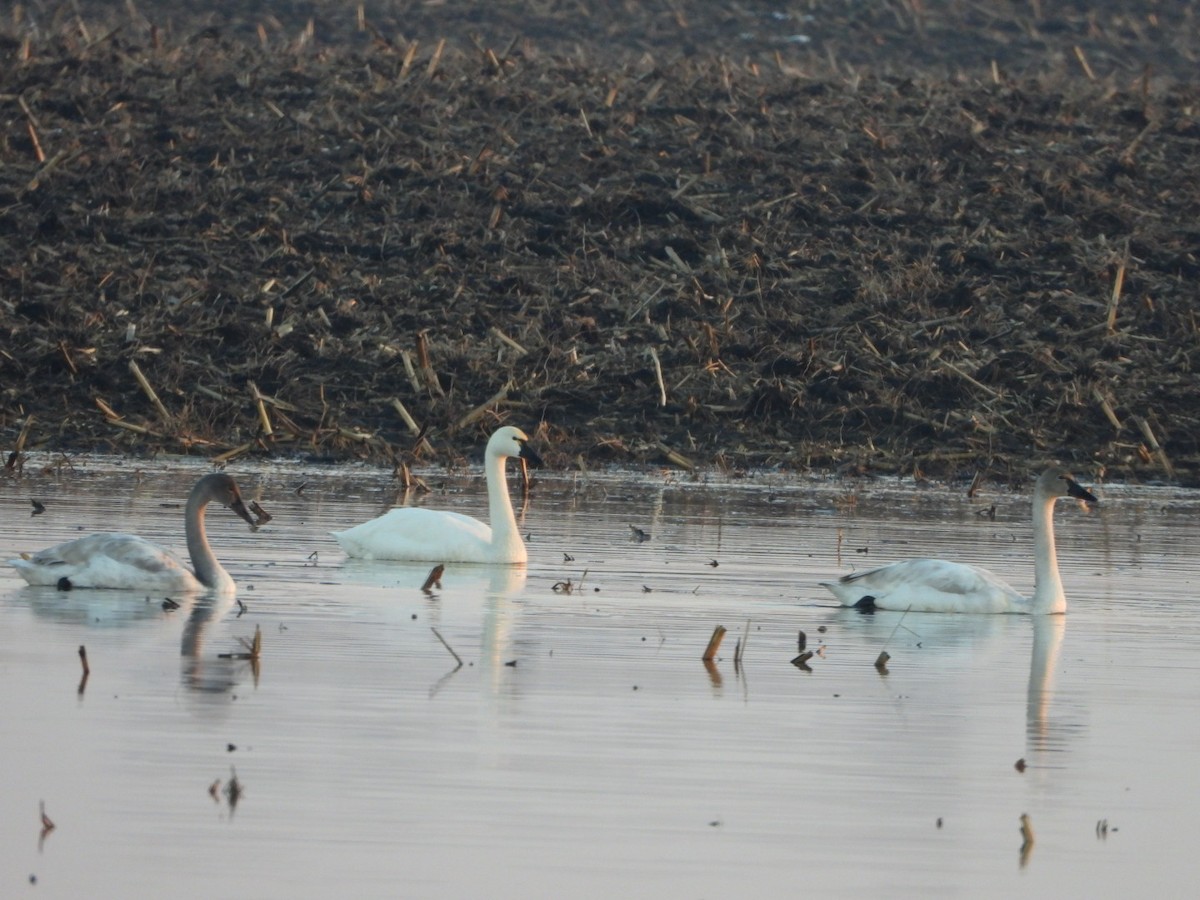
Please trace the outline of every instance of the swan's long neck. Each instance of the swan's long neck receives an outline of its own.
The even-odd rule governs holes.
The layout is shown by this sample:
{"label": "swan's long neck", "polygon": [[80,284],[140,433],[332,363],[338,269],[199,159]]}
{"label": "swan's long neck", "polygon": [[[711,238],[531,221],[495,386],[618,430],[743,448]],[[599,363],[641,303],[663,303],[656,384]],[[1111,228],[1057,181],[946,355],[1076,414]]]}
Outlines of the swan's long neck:
{"label": "swan's long neck", "polygon": [[489,523],[492,530],[492,547],[498,553],[515,544],[524,545],[520,537],[505,478],[505,457],[488,455],[485,463],[489,505]]}
{"label": "swan's long neck", "polygon": [[216,558],[207,539],[204,521],[208,497],[202,494],[193,493],[188,500],[185,513],[185,526],[187,547],[197,580],[207,587],[222,586],[230,581],[230,577]]}
{"label": "swan's long neck", "polygon": [[1066,612],[1066,600],[1058,565],[1053,524],[1053,512],[1056,498],[1045,494],[1040,490],[1035,492],[1033,503],[1033,517],[1035,568],[1035,587],[1030,610],[1032,614],[1060,614]]}

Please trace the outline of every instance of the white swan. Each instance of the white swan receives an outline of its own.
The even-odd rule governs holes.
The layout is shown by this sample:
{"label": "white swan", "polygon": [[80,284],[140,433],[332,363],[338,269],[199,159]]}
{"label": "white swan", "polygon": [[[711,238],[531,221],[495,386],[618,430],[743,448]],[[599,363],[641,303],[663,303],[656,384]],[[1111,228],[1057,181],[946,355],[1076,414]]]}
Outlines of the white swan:
{"label": "white swan", "polygon": [[474,518],[459,513],[414,507],[395,508],[375,519],[333,534],[347,556],[365,559],[479,563],[526,563],[527,551],[519,532],[505,481],[505,459],[518,456],[536,467],[541,465],[541,460],[527,444],[528,436],[518,428],[506,426],[497,430],[489,439],[485,452],[485,471],[488,493],[490,526]]}
{"label": "white swan", "polygon": [[224,504],[253,526],[255,521],[243,502],[234,479],[226,473],[204,475],[195,485],[188,498],[185,511],[186,542],[195,573],[191,572],[173,555],[140,537],[121,533],[99,533],[60,544],[9,562],[30,585],[57,585],[61,588],[105,588],[161,592],[186,592],[209,591],[231,595],[236,589],[234,581],[216,558],[206,536],[204,520],[206,506],[214,501]]}
{"label": "white swan", "polygon": [[1097,499],[1062,469],[1053,467],[1044,472],[1036,482],[1032,504],[1033,510],[1035,586],[1032,599],[1026,598],[992,573],[979,567],[937,559],[913,559],[847,575],[832,583],[823,583],[844,605],[867,609],[910,610],[916,612],[1060,614],[1066,612],[1066,600],[1057,563],[1052,517],[1055,500],[1067,496],[1097,504]]}

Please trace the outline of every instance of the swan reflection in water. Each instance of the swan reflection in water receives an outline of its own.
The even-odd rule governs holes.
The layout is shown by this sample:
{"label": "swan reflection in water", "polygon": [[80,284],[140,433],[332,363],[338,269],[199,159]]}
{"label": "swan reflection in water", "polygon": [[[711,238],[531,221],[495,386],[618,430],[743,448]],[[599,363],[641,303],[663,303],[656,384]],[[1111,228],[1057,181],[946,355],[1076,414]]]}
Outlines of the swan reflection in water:
{"label": "swan reflection in water", "polygon": [[1033,636],[1026,711],[1028,749],[1030,753],[1062,752],[1075,727],[1051,718],[1051,709],[1054,692],[1054,681],[1066,628],[1066,616],[1042,616],[1033,618]]}
{"label": "swan reflection in water", "polygon": [[[21,587],[19,596],[28,600],[31,609],[35,615],[60,622],[92,628],[121,628],[140,623],[150,623],[186,614],[196,599],[195,595],[177,594],[169,598],[161,594],[151,596],[135,592],[125,592],[126,596],[112,590],[64,592],[55,587],[26,585]],[[130,600],[130,593],[137,599]]]}
{"label": "swan reflection in water", "polygon": [[215,625],[235,607],[234,597],[227,595],[207,595],[198,599],[189,614],[184,626],[181,639],[181,677],[183,685],[197,696],[222,697],[231,693],[249,672],[257,687],[259,675],[259,660],[221,658],[215,651],[206,648],[206,641]]}
{"label": "swan reflection in water", "polygon": [[[479,661],[496,687],[508,680],[503,678],[504,666],[512,657],[515,630],[521,605],[514,602],[524,593],[528,572],[524,566],[476,564],[446,564],[440,577],[439,586],[432,587],[424,594],[430,601],[431,620],[437,628],[444,619],[457,618],[477,610],[482,614],[479,654]],[[424,562],[370,560],[348,558],[340,565],[339,584],[361,584],[419,593],[431,573],[431,563]]]}
{"label": "swan reflection in water", "polygon": [[[1024,616],[915,614],[882,612],[866,613],[854,612],[844,620],[864,633],[869,647],[894,645],[900,632],[905,632],[927,651],[937,650],[937,657],[928,661],[933,665],[951,664],[956,668],[970,667],[972,671],[985,670],[1002,664],[1002,659],[1027,646],[1030,654],[1026,695],[1026,720],[1027,754],[1047,766],[1054,761],[1045,754],[1062,754],[1081,728],[1074,713],[1065,716],[1055,708],[1054,680],[1058,670],[1066,628],[1066,615]],[[1031,641],[1025,644],[1026,623],[1032,626]]]}

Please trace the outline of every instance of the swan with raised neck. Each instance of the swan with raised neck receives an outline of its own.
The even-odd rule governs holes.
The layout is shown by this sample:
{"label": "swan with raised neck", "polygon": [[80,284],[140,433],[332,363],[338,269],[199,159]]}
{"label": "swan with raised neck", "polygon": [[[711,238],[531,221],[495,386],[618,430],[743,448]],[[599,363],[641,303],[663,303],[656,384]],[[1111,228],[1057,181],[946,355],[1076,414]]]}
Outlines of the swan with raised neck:
{"label": "swan with raised neck", "polygon": [[971,565],[938,559],[911,559],[844,576],[835,582],[822,583],[843,605],[863,609],[905,610],[915,612],[1061,614],[1068,608],[1058,564],[1053,524],[1054,505],[1059,498],[1070,497],[1093,504],[1099,502],[1092,493],[1078,484],[1067,470],[1051,466],[1036,481],[1032,502],[1032,519],[1034,539],[1034,591],[1032,597],[1024,596],[988,570]]}
{"label": "swan with raised neck", "polygon": [[394,508],[378,517],[333,535],[348,556],[361,559],[481,563],[522,564],[527,561],[527,550],[519,531],[505,479],[505,465],[508,458],[519,458],[536,467],[541,465],[541,458],[528,446],[529,437],[515,426],[503,426],[491,435],[485,450],[484,465],[490,524],[456,512],[415,507]]}
{"label": "swan with raised neck", "polygon": [[226,473],[213,473],[199,479],[189,494],[184,513],[186,542],[193,569],[189,569],[174,555],[136,535],[112,532],[99,533],[65,542],[9,562],[30,585],[55,585],[64,590],[78,588],[102,588],[162,592],[211,592],[231,594],[236,591],[236,584],[214,554],[205,529],[206,507],[213,502],[222,503],[254,527],[255,519],[246,507],[235,480]]}

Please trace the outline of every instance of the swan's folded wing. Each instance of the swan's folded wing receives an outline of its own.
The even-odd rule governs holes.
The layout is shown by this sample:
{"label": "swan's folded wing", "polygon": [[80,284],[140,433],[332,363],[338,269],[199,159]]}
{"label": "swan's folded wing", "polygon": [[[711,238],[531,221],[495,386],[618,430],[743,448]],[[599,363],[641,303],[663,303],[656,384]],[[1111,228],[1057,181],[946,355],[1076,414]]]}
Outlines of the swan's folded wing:
{"label": "swan's folded wing", "polygon": [[375,519],[333,534],[344,551],[351,556],[368,559],[424,560],[443,562],[484,561],[492,538],[491,527],[476,519],[454,512],[411,507],[404,507],[391,510]]}
{"label": "swan's folded wing", "polygon": [[48,548],[33,555],[31,561],[38,565],[75,567],[87,565],[103,559],[151,572],[159,572],[180,567],[180,562],[164,550],[137,536],[118,533],[99,533]]}
{"label": "swan's folded wing", "polygon": [[191,575],[180,561],[162,549],[139,537],[120,533],[98,533],[50,547],[12,563],[31,584],[52,584],[65,577],[77,586],[121,587],[140,584],[139,573],[154,575],[171,574],[173,581]]}
{"label": "swan's folded wing", "polygon": [[887,609],[910,609],[914,611],[940,611],[981,612],[998,611],[1027,602],[1017,591],[987,570],[974,566],[937,559],[911,559],[847,575],[835,582],[824,584],[844,605],[854,605],[869,596],[875,607]]}

